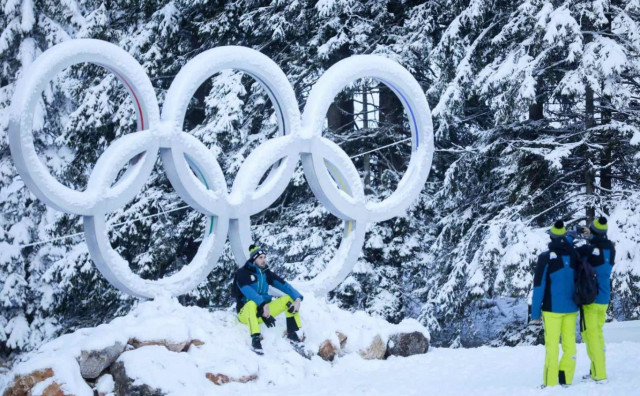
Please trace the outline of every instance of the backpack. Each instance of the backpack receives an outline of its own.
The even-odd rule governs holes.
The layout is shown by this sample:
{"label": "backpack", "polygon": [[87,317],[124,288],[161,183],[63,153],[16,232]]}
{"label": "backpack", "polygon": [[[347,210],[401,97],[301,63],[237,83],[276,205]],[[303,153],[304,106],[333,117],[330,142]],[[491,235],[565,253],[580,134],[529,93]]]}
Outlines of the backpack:
{"label": "backpack", "polygon": [[599,289],[597,275],[595,271],[588,261],[586,257],[582,257],[575,271],[574,279],[575,283],[575,290],[573,298],[574,302],[579,306],[587,305],[595,302]]}
{"label": "backpack", "polygon": [[242,292],[238,289],[237,282],[238,269],[236,272],[234,275],[233,280],[231,286],[230,295],[233,300],[235,300],[237,305],[239,304],[241,305],[242,296],[243,296]]}

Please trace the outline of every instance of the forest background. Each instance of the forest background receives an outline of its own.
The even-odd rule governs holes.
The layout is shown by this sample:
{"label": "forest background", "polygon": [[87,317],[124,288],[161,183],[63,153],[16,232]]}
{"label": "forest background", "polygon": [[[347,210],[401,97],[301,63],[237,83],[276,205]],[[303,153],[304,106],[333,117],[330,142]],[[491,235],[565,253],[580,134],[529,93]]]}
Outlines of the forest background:
{"label": "forest background", "polygon": [[[7,358],[33,349],[46,340],[80,327],[93,326],[128,312],[136,300],[111,287],[92,264],[83,238],[81,217],[54,211],[33,196],[23,184],[11,160],[7,138],[9,107],[16,81],[37,56],[52,45],[74,38],[95,38],[115,43],[133,55],[148,72],[161,103],[174,76],[186,62],[205,50],[227,44],[252,47],[272,58],[288,75],[302,108],[311,87],[324,71],[339,60],[355,54],[380,54],[395,60],[408,69],[425,89],[434,118],[436,150],[428,181],[418,200],[404,216],[370,226],[356,269],[328,298],[349,310],[364,310],[396,323],[406,317],[417,318],[430,329],[435,346],[511,345],[538,342],[540,329],[526,323],[535,257],[546,248],[545,228],[562,217],[569,225],[585,224],[601,214],[609,217],[610,235],[618,249],[609,319],[622,320],[640,319],[640,127],[640,0],[554,1],[466,1],[238,0],[234,1],[178,0],[1,0],[0,5],[0,354]],[[78,65],[58,75],[43,94],[34,125],[37,150],[49,169],[67,186],[82,190],[97,158],[113,140],[135,129],[135,111],[126,90],[113,75],[96,66]],[[375,81],[362,79],[345,88],[328,111],[326,136],[340,145],[355,160],[370,200],[380,200],[392,193],[407,166],[411,150],[407,120],[395,95]],[[138,274],[153,280],[171,274],[191,260],[202,236],[206,219],[179,199],[158,162],[148,183],[130,204],[109,215],[111,241]],[[251,77],[230,69],[201,85],[189,107],[184,129],[206,143],[221,164],[230,186],[245,156],[278,131],[273,109],[264,89]],[[342,236],[342,224],[315,200],[299,168],[287,191],[270,208],[251,218],[253,238],[269,251],[270,264],[287,279],[314,277],[334,254]],[[206,282],[179,301],[218,310],[232,306],[230,282],[236,265],[228,248]]]}

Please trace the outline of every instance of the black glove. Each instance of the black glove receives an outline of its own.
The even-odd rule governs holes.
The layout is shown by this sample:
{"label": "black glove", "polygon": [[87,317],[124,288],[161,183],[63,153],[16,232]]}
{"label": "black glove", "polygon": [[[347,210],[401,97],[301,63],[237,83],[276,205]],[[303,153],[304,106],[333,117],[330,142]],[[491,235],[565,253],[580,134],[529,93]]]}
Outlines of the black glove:
{"label": "black glove", "polygon": [[267,317],[269,318],[263,318],[263,321],[267,327],[274,327],[276,324],[275,318],[272,316]]}
{"label": "black glove", "polygon": [[288,307],[287,311],[292,314],[296,313],[295,312],[295,307],[291,302],[287,302],[286,306]]}

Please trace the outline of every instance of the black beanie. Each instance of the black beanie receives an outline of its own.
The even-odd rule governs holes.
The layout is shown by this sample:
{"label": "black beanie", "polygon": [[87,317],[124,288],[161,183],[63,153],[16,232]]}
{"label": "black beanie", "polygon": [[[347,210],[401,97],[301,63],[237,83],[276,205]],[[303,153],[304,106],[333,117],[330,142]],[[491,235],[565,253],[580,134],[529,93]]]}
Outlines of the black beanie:
{"label": "black beanie", "polygon": [[566,229],[563,221],[561,220],[557,220],[550,229],[549,232],[551,238],[554,239],[560,238],[564,237],[566,233]]}
{"label": "black beanie", "polygon": [[251,244],[249,248],[250,256],[250,261],[254,262],[256,258],[262,254],[266,255],[266,251],[259,246],[252,244]]}
{"label": "black beanie", "polygon": [[606,234],[608,229],[607,219],[604,217],[599,217],[592,222],[590,226],[591,231],[597,234]]}

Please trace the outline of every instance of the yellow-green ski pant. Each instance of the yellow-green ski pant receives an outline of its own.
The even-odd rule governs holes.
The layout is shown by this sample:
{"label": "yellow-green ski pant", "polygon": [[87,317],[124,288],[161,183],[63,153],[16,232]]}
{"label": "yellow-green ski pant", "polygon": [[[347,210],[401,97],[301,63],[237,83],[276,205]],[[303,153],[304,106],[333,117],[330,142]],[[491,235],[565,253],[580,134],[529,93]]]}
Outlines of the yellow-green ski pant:
{"label": "yellow-green ski pant", "polygon": [[[252,335],[261,333],[259,324],[263,322],[262,318],[257,318],[257,310],[258,306],[255,302],[250,300],[243,307],[237,316],[240,322],[249,326],[251,336]],[[268,303],[270,315],[274,317],[285,311],[286,317],[294,317],[296,323],[298,328],[302,328],[300,320],[299,312],[292,314],[287,311],[287,302],[293,303],[292,297],[285,295],[274,300]]]}
{"label": "yellow-green ski pant", "polygon": [[595,303],[583,306],[584,316],[584,325],[587,329],[582,329],[581,336],[586,345],[588,356],[591,362],[590,369],[591,378],[598,380],[607,378],[605,358],[605,344],[603,332],[603,328],[606,318],[607,304],[598,304]]}
{"label": "yellow-green ski pant", "polygon": [[[558,385],[559,381],[564,384],[571,384],[574,376],[576,361],[576,350],[575,335],[577,312],[573,313],[557,313],[542,311],[545,335],[545,348],[546,352],[543,376],[543,385],[552,386]],[[560,337],[562,341],[563,356],[558,363]]]}

